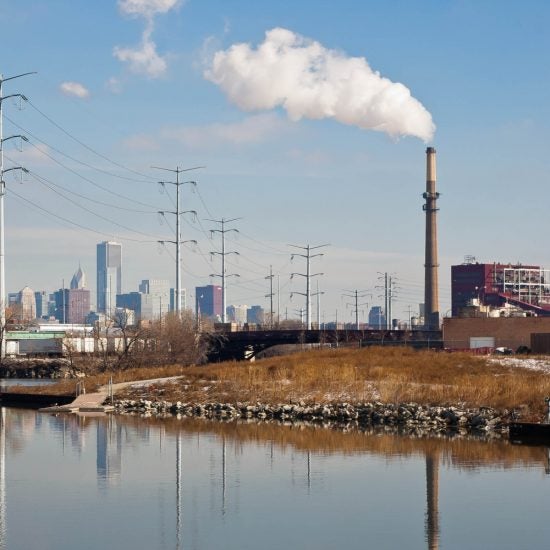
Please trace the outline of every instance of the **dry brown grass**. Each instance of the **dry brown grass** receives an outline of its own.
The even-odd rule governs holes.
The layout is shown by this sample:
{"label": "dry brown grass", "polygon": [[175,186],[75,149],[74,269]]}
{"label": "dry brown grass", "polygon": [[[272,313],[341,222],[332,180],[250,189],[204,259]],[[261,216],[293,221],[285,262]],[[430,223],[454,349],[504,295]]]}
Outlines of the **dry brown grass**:
{"label": "dry brown grass", "polygon": [[[114,382],[155,378],[165,376],[184,375],[178,382],[122,392],[122,396],[157,398],[173,401],[198,402],[247,402],[284,403],[301,401],[322,403],[346,401],[352,403],[376,400],[383,402],[416,402],[426,404],[454,405],[459,403],[469,407],[487,406],[501,409],[521,407],[535,415],[541,414],[544,406],[544,397],[550,394],[550,376],[543,373],[491,363],[485,358],[460,353],[452,354],[414,350],[407,348],[375,347],[359,349],[335,349],[311,351],[287,356],[270,358],[252,363],[232,362],[182,368],[178,366],[132,369],[113,374]],[[107,383],[110,373],[86,379],[87,392],[99,384]],[[64,381],[54,390],[60,393],[74,391],[75,381]],[[51,393],[53,387],[49,386],[45,391]]]}
{"label": "dry brown grass", "polygon": [[542,413],[545,395],[550,395],[550,376],[543,373],[494,364],[483,358],[461,353],[451,354],[412,350],[407,348],[367,348],[348,350],[323,350],[267,359],[253,363],[226,363],[185,369],[182,381],[152,390],[159,398],[192,402],[211,401],[233,402],[240,401],[277,403],[301,401],[316,402],[331,402],[346,401],[354,403],[370,400],[385,402],[411,402],[447,405],[460,403],[472,407],[486,406],[502,409],[522,406],[536,414]]}

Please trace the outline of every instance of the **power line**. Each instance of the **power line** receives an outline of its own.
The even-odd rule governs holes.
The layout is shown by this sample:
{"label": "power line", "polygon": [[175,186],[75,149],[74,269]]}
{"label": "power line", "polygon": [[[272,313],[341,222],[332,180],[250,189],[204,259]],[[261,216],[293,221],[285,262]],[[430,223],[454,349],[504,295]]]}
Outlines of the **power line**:
{"label": "power line", "polygon": [[123,237],[115,235],[111,233],[102,232],[91,228],[79,223],[54,213],[40,206],[12,190],[10,188],[8,191],[10,195],[13,195],[26,205],[29,205],[57,220],[61,220],[69,224],[84,230],[97,234],[120,240],[143,243],[152,243],[157,241],[142,240],[129,237]]}
{"label": "power line", "polygon": [[42,111],[32,102],[28,99],[28,104],[47,120],[53,125],[70,138],[83,147],[94,154],[112,164],[118,167],[145,178],[150,181],[154,181],[154,178],[127,167],[119,163],[100,153],[77,138],[65,129]]}
{"label": "power line", "polygon": [[121,224],[94,211],[80,204],[76,201],[66,196],[62,193],[43,181],[38,178],[34,178],[41,184],[48,188],[53,192],[66,200],[71,203],[85,211],[101,219],[116,226],[141,235],[149,237],[153,237],[155,236],[129,227],[123,224]]}
{"label": "power line", "polygon": [[60,150],[32,133],[5,115],[5,119],[9,121],[13,125],[23,131],[27,135],[46,146],[50,149],[67,158],[81,165],[97,171],[104,174],[121,179],[134,182],[143,183],[151,183],[151,180],[136,180],[136,178],[129,177],[120,175],[98,167],[76,158]]}

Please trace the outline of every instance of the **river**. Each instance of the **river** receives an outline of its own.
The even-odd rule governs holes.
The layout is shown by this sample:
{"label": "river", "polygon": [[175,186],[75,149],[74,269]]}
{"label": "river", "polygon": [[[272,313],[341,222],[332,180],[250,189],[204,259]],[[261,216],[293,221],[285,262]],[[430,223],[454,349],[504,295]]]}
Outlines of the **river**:
{"label": "river", "polygon": [[158,419],[129,416],[51,415],[29,410],[5,408],[1,411],[0,444],[0,549],[240,549],[462,549],[522,549],[547,547],[550,536],[550,484],[548,448],[510,445],[507,441],[450,438],[415,438],[313,427],[250,423],[225,423],[200,419]]}

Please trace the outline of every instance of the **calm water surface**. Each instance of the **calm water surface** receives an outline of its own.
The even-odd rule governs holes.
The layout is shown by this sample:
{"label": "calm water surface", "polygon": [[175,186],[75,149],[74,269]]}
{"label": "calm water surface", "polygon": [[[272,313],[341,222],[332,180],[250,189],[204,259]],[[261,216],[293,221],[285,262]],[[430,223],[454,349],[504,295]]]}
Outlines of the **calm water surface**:
{"label": "calm water surface", "polygon": [[157,420],[132,417],[54,416],[22,409],[2,409],[0,440],[0,549],[10,549],[253,549],[493,549],[547,548],[550,537],[550,480],[547,449],[473,440],[419,439],[315,428],[252,424],[225,424],[201,420]]}

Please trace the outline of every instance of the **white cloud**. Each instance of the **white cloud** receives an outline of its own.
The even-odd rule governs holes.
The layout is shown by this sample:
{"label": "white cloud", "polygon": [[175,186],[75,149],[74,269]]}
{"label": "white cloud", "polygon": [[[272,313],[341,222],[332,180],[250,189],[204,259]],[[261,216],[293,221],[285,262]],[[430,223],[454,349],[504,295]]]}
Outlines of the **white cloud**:
{"label": "white cloud", "polygon": [[123,89],[123,85],[120,79],[116,77],[111,77],[106,81],[105,85],[106,89],[115,94],[117,94],[121,93]]}
{"label": "white cloud", "polygon": [[165,74],[167,68],[167,64],[165,59],[156,52],[156,45],[151,39],[152,25],[148,25],[142,36],[142,41],[139,47],[133,48],[124,48],[116,46],[113,51],[113,55],[122,62],[127,62],[131,71],[136,74],[142,74],[150,78],[157,78]]}
{"label": "white cloud", "polygon": [[150,18],[157,14],[162,14],[167,12],[181,4],[181,0],[118,0],[118,6],[121,12],[127,15],[140,16]]}
{"label": "white cloud", "polygon": [[210,67],[203,76],[219,86],[233,103],[245,111],[265,110],[283,106],[291,120],[332,118],[343,123],[386,133],[393,137],[412,135],[427,141],[432,139],[435,127],[430,114],[419,101],[412,97],[409,89],[401,83],[395,83],[372,70],[365,58],[349,57],[339,52],[328,49],[319,43],[305,38],[287,29],[276,28],[266,32],[265,41],[255,49],[248,44],[241,43],[215,53]]}
{"label": "white cloud", "polygon": [[162,131],[162,139],[174,139],[179,141],[189,148],[208,148],[225,144],[229,144],[237,146],[263,142],[289,130],[289,125],[276,114],[262,114],[248,117],[238,122],[226,124],[218,123],[202,126],[195,126],[180,128],[167,128]]}
{"label": "white cloud", "polygon": [[62,93],[68,96],[72,96],[84,99],[89,98],[90,94],[89,90],[82,84],[77,82],[71,81],[67,81],[60,84],[60,89]]}

